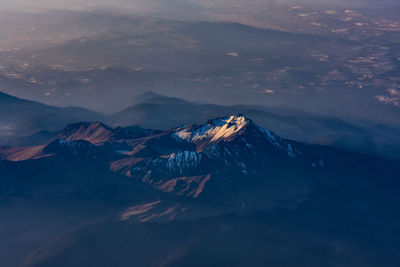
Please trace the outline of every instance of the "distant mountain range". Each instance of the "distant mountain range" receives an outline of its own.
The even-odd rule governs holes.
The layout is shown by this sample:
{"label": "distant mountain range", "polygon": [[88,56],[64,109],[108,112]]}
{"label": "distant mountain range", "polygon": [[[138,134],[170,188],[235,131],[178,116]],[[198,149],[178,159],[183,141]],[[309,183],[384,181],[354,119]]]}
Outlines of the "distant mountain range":
{"label": "distant mountain range", "polygon": [[67,124],[75,121],[90,120],[88,121],[104,119],[104,116],[100,114],[83,108],[73,107],[60,108],[46,105],[36,102],[22,99],[0,92],[0,143],[8,143],[12,145],[28,145],[43,142],[52,137],[52,132],[56,132]]}
{"label": "distant mountain range", "polygon": [[136,126],[147,129],[159,129],[164,130],[179,125],[198,123],[214,118],[223,114],[232,114],[243,113],[252,118],[257,124],[270,129],[284,137],[314,144],[326,145],[357,152],[382,155],[392,157],[398,157],[400,149],[400,129],[381,125],[375,125],[365,122],[347,122],[340,119],[312,114],[299,110],[282,107],[269,107],[238,105],[230,106],[194,103],[178,98],[163,96],[149,91],[132,99],[132,106],[110,115],[101,114],[86,109],[73,107],[61,108],[46,105],[13,97],[4,93],[0,94],[0,144],[14,146],[25,146],[42,144],[50,141],[59,130],[69,123],[84,121],[105,121],[110,125],[125,127]]}
{"label": "distant mountain range", "polygon": [[[396,266],[399,260],[393,235],[398,229],[400,220],[398,204],[399,199],[398,162],[381,158],[283,139],[271,131],[259,126],[242,114],[220,117],[199,125],[183,126],[161,131],[149,130],[138,127],[109,127],[99,122],[88,123],[82,122],[68,125],[47,144],[30,147],[0,147],[0,167],[1,179],[0,202],[8,215],[15,209],[21,209],[21,201],[39,214],[56,208],[58,217],[52,219],[56,225],[48,228],[58,238],[51,243],[46,238],[31,243],[34,253],[25,259],[26,266],[109,266],[116,261],[118,266],[148,266],[157,262],[166,263],[161,265],[186,266],[193,262],[198,266],[227,264],[240,267],[248,256],[229,253],[241,247],[247,254],[269,248],[273,254],[254,253],[251,261],[273,266],[288,266],[296,262],[296,266],[309,266],[310,259],[317,265],[337,266],[351,260],[353,266],[379,266],[383,261],[385,266]],[[63,224],[65,216],[76,219],[70,226]],[[29,222],[35,214],[22,214]],[[118,248],[118,253],[111,252],[112,247]],[[48,244],[38,249],[43,242]],[[306,256],[297,258],[298,253]]]}

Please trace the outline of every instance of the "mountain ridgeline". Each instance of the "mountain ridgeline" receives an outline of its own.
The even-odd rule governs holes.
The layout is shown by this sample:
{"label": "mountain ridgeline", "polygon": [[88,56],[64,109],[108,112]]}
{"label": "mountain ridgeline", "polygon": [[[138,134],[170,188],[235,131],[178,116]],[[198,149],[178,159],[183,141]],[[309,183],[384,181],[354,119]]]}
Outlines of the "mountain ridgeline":
{"label": "mountain ridgeline", "polygon": [[[174,195],[194,198],[205,197],[222,200],[239,199],[233,196],[227,197],[224,195],[242,194],[246,191],[265,186],[270,189],[274,186],[296,185],[300,183],[303,187],[302,193],[311,190],[312,177],[322,175],[329,176],[334,172],[347,177],[354,172],[358,172],[357,177],[363,172],[362,179],[366,181],[380,174],[380,169],[386,161],[378,157],[352,153],[317,145],[309,145],[304,143],[283,139],[274,133],[257,125],[243,115],[239,114],[210,120],[203,125],[182,126],[164,131],[142,129],[141,127],[111,128],[99,122],[86,122],[69,124],[46,145],[19,148],[3,147],[0,155],[5,161],[18,162],[35,159],[51,160],[65,157],[72,162],[76,160],[76,156],[96,164],[102,164],[112,172],[143,183],[153,189]],[[365,164],[373,160],[375,166]],[[290,183],[281,177],[291,179]],[[340,181],[345,178],[339,176]]]}
{"label": "mountain ridgeline", "polygon": [[374,125],[367,122],[356,121],[348,122],[337,118],[320,116],[299,110],[282,107],[271,107],[236,105],[230,106],[194,103],[182,99],[160,95],[149,92],[135,97],[132,106],[123,109],[119,112],[109,115],[100,114],[84,109],[72,107],[61,108],[44,105],[39,103],[21,99],[5,94],[0,94],[0,110],[4,115],[0,117],[0,145],[16,146],[20,147],[38,145],[48,142],[67,124],[83,121],[103,121],[112,126],[130,127],[134,131],[140,128],[166,130],[178,125],[200,123],[224,114],[237,114],[241,112],[252,118],[258,125],[272,130],[285,138],[292,139],[307,143],[325,145],[356,152],[372,154],[395,158],[399,158],[400,128],[380,125]]}

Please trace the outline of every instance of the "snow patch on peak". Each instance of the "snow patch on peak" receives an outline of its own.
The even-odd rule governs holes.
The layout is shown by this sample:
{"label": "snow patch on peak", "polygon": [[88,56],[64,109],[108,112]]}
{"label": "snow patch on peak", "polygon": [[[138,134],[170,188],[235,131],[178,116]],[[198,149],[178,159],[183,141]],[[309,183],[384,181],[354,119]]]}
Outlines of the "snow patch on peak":
{"label": "snow patch on peak", "polygon": [[190,171],[199,166],[202,159],[202,154],[191,151],[180,151],[170,155],[166,158],[157,158],[154,162],[159,169],[167,168],[167,172],[177,172],[182,175],[186,172]]}
{"label": "snow patch on peak", "polygon": [[195,126],[178,129],[174,134],[175,136],[180,138],[189,142],[196,142],[206,140],[210,142],[215,142],[221,140],[227,139],[241,131],[244,128],[250,123],[250,120],[240,115],[235,116],[229,116],[209,121],[208,123],[202,126],[195,127]]}
{"label": "snow patch on peak", "polygon": [[171,154],[168,159],[168,164],[177,165],[179,165],[183,163],[186,164],[192,164],[197,166],[201,159],[201,157],[202,155],[192,151],[179,151],[179,152]]}

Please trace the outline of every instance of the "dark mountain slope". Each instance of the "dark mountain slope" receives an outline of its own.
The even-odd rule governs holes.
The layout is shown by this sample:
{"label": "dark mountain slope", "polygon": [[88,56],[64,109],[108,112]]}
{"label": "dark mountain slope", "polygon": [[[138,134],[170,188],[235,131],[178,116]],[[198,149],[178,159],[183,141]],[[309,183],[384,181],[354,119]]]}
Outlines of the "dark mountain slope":
{"label": "dark mountain slope", "polygon": [[[166,224],[152,223],[120,222],[108,220],[82,228],[72,234],[63,236],[57,243],[48,245],[35,252],[27,262],[27,266],[108,266],[112,265],[123,266],[268,266],[274,267],[287,266],[360,266],[384,266],[395,267],[400,259],[396,253],[386,254],[385,248],[379,245],[393,246],[395,241],[383,228],[377,227],[372,223],[343,212],[339,214],[347,216],[347,220],[336,218],[328,212],[315,209],[300,209],[296,211],[285,210],[277,212],[240,215],[229,214],[197,221],[173,222]],[[349,230],[348,224],[358,225],[359,231]],[[368,229],[378,231],[372,236]],[[375,238],[384,233],[386,238]],[[312,212],[317,212],[321,217],[315,216]]]}
{"label": "dark mountain slope", "polygon": [[[98,122],[70,124],[61,132],[58,139],[39,147],[14,148],[6,147],[0,148],[0,169],[1,177],[0,204],[8,214],[17,207],[33,206],[40,213],[51,215],[56,209],[61,214],[51,219],[62,229],[57,232],[53,229],[50,236],[30,243],[30,257],[26,253],[18,256],[26,261],[27,266],[142,266],[156,265],[173,266],[216,266],[221,265],[242,266],[245,262],[251,266],[381,266],[397,266],[399,262],[397,241],[400,231],[398,162],[284,139],[270,131],[258,126],[249,119],[240,114],[211,120],[201,125],[183,126],[164,131],[152,131],[140,129],[111,128]],[[68,216],[73,216],[75,221],[70,227],[59,224]],[[29,222],[34,215],[28,213],[20,216]],[[2,223],[3,230],[12,228],[10,224]],[[13,246],[17,248],[21,244],[14,241]]]}

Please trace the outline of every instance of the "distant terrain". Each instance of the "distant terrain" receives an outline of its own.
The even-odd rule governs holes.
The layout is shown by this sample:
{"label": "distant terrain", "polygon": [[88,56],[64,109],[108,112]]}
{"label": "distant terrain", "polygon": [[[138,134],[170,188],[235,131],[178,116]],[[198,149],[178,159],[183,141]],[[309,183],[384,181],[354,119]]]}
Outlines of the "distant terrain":
{"label": "distant terrain", "polygon": [[[217,104],[238,104],[272,106],[281,105],[345,119],[360,119],[391,126],[399,124],[399,79],[400,55],[398,35],[400,22],[390,19],[381,19],[379,13],[372,16],[372,10],[351,11],[342,9],[313,11],[306,8],[293,8],[286,6],[285,12],[293,13],[280,23],[285,26],[304,27],[304,31],[251,26],[235,22],[202,21],[175,20],[101,11],[56,11],[26,14],[10,13],[1,17],[0,36],[0,90],[17,96],[58,106],[80,106],[100,112],[113,113],[124,107],[128,107],[136,96],[148,91],[184,98],[190,101]],[[276,14],[283,12],[282,6]]]}

